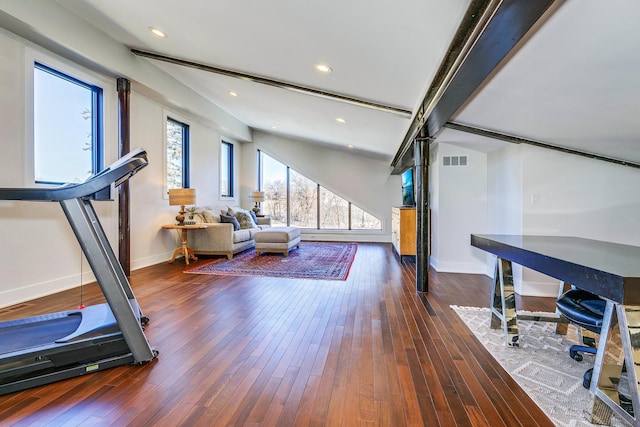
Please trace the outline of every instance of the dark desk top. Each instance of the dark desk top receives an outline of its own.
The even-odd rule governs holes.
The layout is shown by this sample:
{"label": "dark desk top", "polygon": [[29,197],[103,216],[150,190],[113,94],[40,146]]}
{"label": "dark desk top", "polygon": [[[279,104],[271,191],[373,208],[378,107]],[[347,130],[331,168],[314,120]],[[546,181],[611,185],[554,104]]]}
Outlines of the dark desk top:
{"label": "dark desk top", "polygon": [[640,247],[574,237],[550,236],[494,235],[479,235],[471,234],[471,245],[508,260],[597,294],[618,303],[629,305],[640,305]]}

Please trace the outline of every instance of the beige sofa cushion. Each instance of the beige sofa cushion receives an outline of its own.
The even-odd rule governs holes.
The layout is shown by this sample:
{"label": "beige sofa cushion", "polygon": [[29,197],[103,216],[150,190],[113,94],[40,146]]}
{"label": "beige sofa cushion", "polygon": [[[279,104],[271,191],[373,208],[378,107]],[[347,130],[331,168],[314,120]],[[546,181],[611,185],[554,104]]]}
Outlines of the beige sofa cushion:
{"label": "beige sofa cushion", "polygon": [[233,237],[234,243],[237,243],[247,241],[252,239],[252,237],[251,233],[249,229],[240,229],[242,230],[238,230],[233,233]]}

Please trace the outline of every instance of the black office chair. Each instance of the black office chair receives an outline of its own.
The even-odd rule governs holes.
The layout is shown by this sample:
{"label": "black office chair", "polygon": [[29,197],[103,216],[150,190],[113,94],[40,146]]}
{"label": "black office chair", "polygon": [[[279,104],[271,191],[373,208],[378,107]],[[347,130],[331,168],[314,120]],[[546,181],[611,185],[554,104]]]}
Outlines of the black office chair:
{"label": "black office chair", "polygon": [[[556,305],[560,313],[572,323],[589,331],[599,334],[602,326],[606,302],[595,294],[579,289],[571,289],[566,292],[557,300]],[[597,350],[594,339],[582,337],[582,344],[572,345],[569,350],[571,357],[575,360],[580,362],[583,358],[582,353],[596,354]],[[583,380],[583,386],[589,389],[593,369],[589,369],[584,375]]]}

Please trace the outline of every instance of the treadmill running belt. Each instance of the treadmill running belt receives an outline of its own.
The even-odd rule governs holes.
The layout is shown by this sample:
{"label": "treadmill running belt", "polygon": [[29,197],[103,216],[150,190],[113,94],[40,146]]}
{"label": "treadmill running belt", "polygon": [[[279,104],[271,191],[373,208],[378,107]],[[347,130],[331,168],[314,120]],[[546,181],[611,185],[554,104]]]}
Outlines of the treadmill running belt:
{"label": "treadmill running belt", "polygon": [[82,319],[82,315],[78,313],[73,315],[63,315],[54,319],[49,316],[38,321],[18,322],[10,322],[11,324],[0,328],[0,354],[3,354],[28,348],[49,344],[57,340],[70,334],[76,330]]}

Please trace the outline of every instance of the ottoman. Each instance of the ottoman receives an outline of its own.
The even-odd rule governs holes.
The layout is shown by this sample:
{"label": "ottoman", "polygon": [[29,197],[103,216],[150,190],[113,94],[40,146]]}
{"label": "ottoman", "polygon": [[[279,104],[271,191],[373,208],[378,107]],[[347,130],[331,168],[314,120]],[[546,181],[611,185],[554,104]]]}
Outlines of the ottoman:
{"label": "ottoman", "polygon": [[299,247],[300,239],[300,229],[295,227],[273,227],[255,232],[255,251],[258,256],[262,253],[270,252],[281,253],[286,257],[290,249],[294,247]]}

